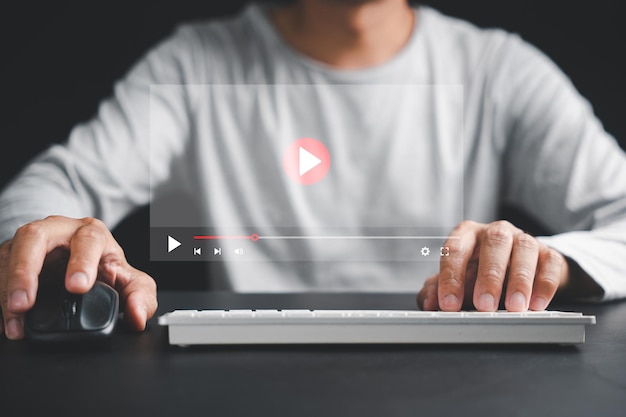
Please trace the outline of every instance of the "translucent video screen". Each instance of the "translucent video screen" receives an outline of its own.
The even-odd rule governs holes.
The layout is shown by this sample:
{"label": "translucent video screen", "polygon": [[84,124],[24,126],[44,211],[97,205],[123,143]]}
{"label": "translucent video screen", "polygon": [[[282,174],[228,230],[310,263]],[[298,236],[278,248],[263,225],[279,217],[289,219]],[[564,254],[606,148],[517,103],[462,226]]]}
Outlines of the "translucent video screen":
{"label": "translucent video screen", "polygon": [[152,85],[150,102],[150,160],[152,204],[150,210],[150,257],[157,261],[377,261],[437,261],[450,253],[445,243],[451,230],[463,218],[463,88],[459,85],[308,85]]}

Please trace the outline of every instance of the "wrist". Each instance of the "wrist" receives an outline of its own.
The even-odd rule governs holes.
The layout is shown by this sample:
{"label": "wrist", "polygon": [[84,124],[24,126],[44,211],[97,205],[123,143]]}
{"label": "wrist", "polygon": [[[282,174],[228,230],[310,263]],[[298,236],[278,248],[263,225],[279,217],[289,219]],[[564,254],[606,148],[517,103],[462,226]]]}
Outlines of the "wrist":
{"label": "wrist", "polygon": [[604,295],[604,291],[601,286],[572,259],[563,255],[565,261],[557,294],[560,297],[568,299],[593,298],[600,298]]}

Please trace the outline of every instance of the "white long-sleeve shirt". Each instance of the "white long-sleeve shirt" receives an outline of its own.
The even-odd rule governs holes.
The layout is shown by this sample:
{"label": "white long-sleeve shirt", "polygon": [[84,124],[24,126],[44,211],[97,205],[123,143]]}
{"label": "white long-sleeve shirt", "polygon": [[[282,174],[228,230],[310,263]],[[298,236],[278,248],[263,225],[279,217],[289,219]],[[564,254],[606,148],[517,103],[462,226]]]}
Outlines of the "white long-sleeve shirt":
{"label": "white long-sleeve shirt", "polygon": [[[9,239],[21,224],[53,214],[98,217],[112,228],[135,208],[152,202],[156,206],[151,215],[152,226],[212,226],[218,231],[257,228],[268,233],[299,229],[313,233],[330,229],[356,231],[418,229],[450,230],[457,222],[466,219],[486,223],[496,220],[501,203],[516,205],[535,217],[554,234],[539,238],[579,264],[604,290],[604,300],[626,297],[626,156],[595,116],[591,106],[553,62],[518,36],[498,29],[482,29],[424,6],[416,8],[416,25],[410,40],[396,56],[379,66],[356,70],[337,70],[300,54],[285,43],[268,19],[264,8],[253,4],[233,18],[185,23],[141,58],[128,74],[115,85],[113,96],[103,101],[94,119],[76,126],[65,144],[54,145],[36,158],[0,195],[0,240]],[[274,241],[256,252],[268,262],[232,262],[220,264],[235,291],[340,290],[419,291],[425,279],[437,271],[438,263],[375,259],[381,247],[365,242],[358,248],[365,259],[353,260],[348,246]],[[307,187],[289,180],[282,167],[284,148],[300,137],[314,137],[325,143],[333,160],[327,178]],[[200,216],[190,216],[170,201],[156,203],[173,189],[193,196]],[[297,250],[308,262],[279,262],[277,257]]]}

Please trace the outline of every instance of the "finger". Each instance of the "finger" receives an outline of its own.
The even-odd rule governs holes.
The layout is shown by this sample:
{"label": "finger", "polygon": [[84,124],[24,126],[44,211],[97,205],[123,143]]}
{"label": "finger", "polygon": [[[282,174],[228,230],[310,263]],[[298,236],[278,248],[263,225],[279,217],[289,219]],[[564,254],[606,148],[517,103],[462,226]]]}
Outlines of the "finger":
{"label": "finger", "polygon": [[125,318],[130,327],[138,331],[144,330],[147,322],[156,312],[158,305],[156,293],[156,282],[147,274],[134,268],[127,266],[116,277],[116,286],[124,303],[123,308]]}
{"label": "finger", "polygon": [[7,297],[8,263],[10,256],[10,249],[12,245],[12,240],[3,244],[0,248],[0,301],[1,305],[0,320],[0,332],[4,333],[8,339],[14,340],[23,338],[23,323],[21,313],[13,313],[8,310],[7,305]]}
{"label": "finger", "polygon": [[101,259],[106,258],[110,254],[115,254],[116,257],[123,257],[122,253],[107,227],[98,219],[83,219],[81,225],[74,233],[71,239],[70,246],[70,256],[67,265],[67,270],[65,276],[65,285],[68,291],[75,293],[84,293],[91,289],[98,275],[98,269]]}
{"label": "finger", "polygon": [[9,313],[18,314],[23,313],[32,307],[35,300],[39,277],[50,243],[58,233],[54,230],[57,225],[43,221],[36,221],[18,228],[10,245],[10,253],[8,257],[8,267],[6,273],[6,298],[5,325],[8,326]]}
{"label": "finger", "polygon": [[441,257],[438,284],[438,304],[441,309],[445,311],[459,311],[462,306],[465,282],[465,273],[468,263],[472,257],[477,241],[477,235],[481,226],[477,223],[466,221],[457,226],[452,232],[444,245],[450,248],[450,256]]}
{"label": "finger", "polygon": [[505,307],[507,311],[527,311],[528,307],[538,262],[539,250],[538,240],[526,233],[519,233],[514,237],[510,263],[507,287],[505,301]]}
{"label": "finger", "polygon": [[476,283],[474,288],[473,303],[477,310],[482,311],[495,311],[498,307],[498,301],[501,295],[511,253],[513,244],[513,231],[517,229],[509,223],[504,221],[500,221],[489,224],[485,227],[480,237],[480,251],[478,269]]}
{"label": "finger", "polygon": [[427,293],[423,305],[423,310],[430,311],[435,311],[440,309],[438,301],[438,275],[433,283],[426,288]]}
{"label": "finger", "polygon": [[532,290],[532,295],[530,301],[530,310],[544,310],[552,299],[558,289],[563,271],[566,266],[566,262],[562,254],[544,245],[540,245],[539,253],[538,268]]}
{"label": "finger", "polygon": [[16,314],[17,313],[8,312],[3,313],[4,328],[4,332],[6,337],[11,340],[19,340],[24,338],[23,313]]}
{"label": "finger", "polygon": [[438,278],[438,274],[431,277],[426,280],[422,289],[417,296],[417,301],[418,307],[422,310],[427,311],[431,311],[439,309],[437,296]]}

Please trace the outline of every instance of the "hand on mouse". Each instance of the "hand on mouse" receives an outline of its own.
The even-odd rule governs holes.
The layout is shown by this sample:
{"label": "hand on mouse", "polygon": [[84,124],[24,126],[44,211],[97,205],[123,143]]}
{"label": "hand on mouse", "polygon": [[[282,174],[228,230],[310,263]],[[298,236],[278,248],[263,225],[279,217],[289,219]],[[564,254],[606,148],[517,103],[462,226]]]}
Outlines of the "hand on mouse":
{"label": "hand on mouse", "polygon": [[40,274],[44,265],[52,264],[61,257],[60,253],[66,253],[67,267],[65,273],[65,285],[68,291],[75,293],[85,293],[92,287],[96,279],[106,282],[119,292],[126,319],[131,327],[139,331],[144,329],[148,319],[153,316],[157,309],[156,283],[150,276],[128,264],[123,251],[106,226],[99,220],[92,218],[75,219],[59,216],[50,216],[45,219],[32,222],[18,229],[13,238],[0,246],[0,304],[2,316],[0,327],[9,339],[20,339],[24,337],[24,314],[34,306]]}
{"label": "hand on mouse", "polygon": [[449,256],[441,256],[439,273],[427,280],[417,297],[418,306],[424,310],[458,311],[462,308],[483,311],[494,311],[498,308],[501,297],[504,292],[504,305],[507,311],[543,310],[553,298],[559,287],[564,287],[569,277],[569,266],[563,255],[506,221],[499,221],[488,224],[466,221],[456,227],[445,244],[449,249]]}

